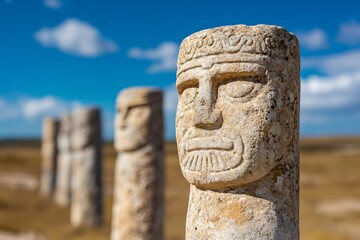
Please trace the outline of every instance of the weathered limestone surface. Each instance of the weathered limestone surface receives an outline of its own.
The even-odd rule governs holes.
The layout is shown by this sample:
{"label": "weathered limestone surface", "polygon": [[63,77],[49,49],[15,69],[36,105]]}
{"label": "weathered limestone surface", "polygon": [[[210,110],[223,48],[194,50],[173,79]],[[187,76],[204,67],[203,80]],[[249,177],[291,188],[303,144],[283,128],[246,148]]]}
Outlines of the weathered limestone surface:
{"label": "weathered limestone surface", "polygon": [[299,93],[300,89],[299,64],[299,45],[295,36],[281,27],[262,25],[253,26],[237,25],[204,30],[191,35],[183,40],[179,53],[176,85],[179,93],[179,100],[176,123],[176,134],[181,168],[184,176],[191,185],[186,227],[186,239],[245,239],[288,240],[299,239],[298,215],[299,207],[299,150],[298,146],[299,130]]}
{"label": "weathered limestone surface", "polygon": [[56,178],[57,156],[58,152],[57,143],[57,137],[59,129],[59,124],[58,120],[51,118],[47,118],[43,120],[42,139],[42,145],[41,149],[42,157],[42,169],[41,174],[40,193],[45,196],[51,196],[53,193],[55,188]]}
{"label": "weathered limestone surface", "polygon": [[71,116],[66,114],[61,120],[60,125],[60,129],[58,137],[58,147],[59,151],[57,165],[57,177],[55,195],[54,193],[55,201],[61,206],[70,206],[71,194],[71,174],[72,168],[71,163],[72,165],[71,144],[70,140],[71,134]]}
{"label": "weathered limestone surface", "polygon": [[164,177],[164,163],[162,97],[162,91],[151,88],[129,88],[121,92],[117,99],[117,112],[115,122],[115,148],[118,152],[118,157],[116,162],[114,195],[114,199],[112,217],[112,225],[111,240],[117,240],[127,239],[138,240],[163,240],[163,199]]}
{"label": "weathered limestone surface", "polygon": [[101,144],[101,135],[100,112],[99,108],[82,108],[74,111],[72,118],[72,124],[73,130],[71,136],[71,146],[73,150],[73,162],[71,202],[71,212],[70,216],[71,224],[75,226],[94,226],[102,224],[102,193]]}

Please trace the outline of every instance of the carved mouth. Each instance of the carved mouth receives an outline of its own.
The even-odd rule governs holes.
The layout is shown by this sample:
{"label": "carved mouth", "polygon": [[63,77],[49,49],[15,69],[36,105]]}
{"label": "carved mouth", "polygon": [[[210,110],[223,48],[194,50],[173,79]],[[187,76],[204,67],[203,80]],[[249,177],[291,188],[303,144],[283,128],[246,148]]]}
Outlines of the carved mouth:
{"label": "carved mouth", "polygon": [[188,140],[184,143],[184,148],[187,153],[183,162],[184,168],[190,171],[195,172],[219,172],[231,169],[237,166],[241,163],[241,156],[233,153],[229,151],[234,150],[234,142],[228,138],[224,137],[196,137]]}
{"label": "carved mouth", "polygon": [[234,148],[234,144],[233,143],[230,139],[222,137],[215,137],[217,138],[211,137],[201,137],[197,138],[194,138],[187,141],[186,140],[185,146],[185,150],[189,152],[193,151],[206,150],[222,150],[229,151],[233,149]]}
{"label": "carved mouth", "polygon": [[132,136],[130,135],[122,135],[118,137],[120,138],[118,139],[121,139],[121,141],[131,142],[135,141],[133,140],[136,139],[133,134]]}
{"label": "carved mouth", "polygon": [[122,140],[120,141],[134,141],[133,139],[145,138],[146,136],[146,132],[141,129],[121,129],[123,130],[118,130],[117,134],[116,132],[118,138]]}
{"label": "carved mouth", "polygon": [[184,168],[190,171],[195,172],[219,172],[231,169],[237,166],[241,163],[241,158],[239,155],[237,161],[231,161],[232,156],[227,154],[227,152],[222,152],[224,153],[219,152],[215,153],[216,152],[208,152],[192,152],[187,154],[184,160],[183,164]]}
{"label": "carved mouth", "polygon": [[220,130],[212,131],[206,131],[195,128],[189,128],[185,134],[180,144],[179,151],[180,161],[182,169],[192,174],[197,174],[216,173],[233,169],[237,167],[242,163],[243,145],[241,134],[238,130],[231,128],[224,124]]}
{"label": "carved mouth", "polygon": [[125,139],[129,139],[133,138],[135,134],[134,133],[133,131],[123,131],[117,135],[120,135],[118,136]]}

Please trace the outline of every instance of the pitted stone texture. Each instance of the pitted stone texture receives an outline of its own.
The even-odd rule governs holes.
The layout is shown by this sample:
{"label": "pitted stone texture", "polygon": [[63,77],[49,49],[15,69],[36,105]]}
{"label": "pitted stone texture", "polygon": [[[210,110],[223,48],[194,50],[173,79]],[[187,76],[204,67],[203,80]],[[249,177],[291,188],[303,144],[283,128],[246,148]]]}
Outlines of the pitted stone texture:
{"label": "pitted stone texture", "polygon": [[57,178],[55,194],[54,193],[55,201],[61,206],[70,206],[71,198],[71,180],[72,162],[71,143],[70,139],[71,135],[71,116],[66,114],[61,120],[60,125],[60,129],[58,139],[58,147],[59,151],[57,164]]}
{"label": "pitted stone texture", "polygon": [[57,142],[57,137],[59,129],[59,124],[58,120],[51,118],[47,118],[43,121],[42,138],[42,146],[41,150],[42,154],[42,167],[41,174],[40,193],[45,196],[49,196],[52,195],[55,189],[56,177],[57,157],[58,153]]}
{"label": "pitted stone texture", "polygon": [[129,239],[140,240],[159,240],[163,239],[163,199],[164,177],[164,162],[162,98],[162,91],[151,88],[129,88],[120,93],[117,100],[117,112],[115,122],[115,148],[118,152],[118,157],[116,162],[114,194],[114,200],[112,214],[112,225],[111,240]]}
{"label": "pitted stone texture", "polygon": [[101,135],[100,112],[99,108],[84,108],[75,110],[72,116],[72,123],[71,146],[73,150],[73,167],[71,185],[72,185],[71,198],[71,212],[70,216],[71,224],[75,226],[94,226],[102,224],[102,213],[103,209],[102,204],[102,193],[101,144]]}
{"label": "pitted stone texture", "polygon": [[179,94],[179,100],[176,123],[176,133],[179,152],[180,164],[183,174],[191,185],[186,234],[186,239],[262,239],[273,240],[298,239],[298,191],[299,151],[298,147],[299,129],[299,94],[300,90],[299,63],[299,45],[295,36],[281,27],[262,25],[253,26],[237,25],[205,30],[186,37],[180,46],[176,84]]}

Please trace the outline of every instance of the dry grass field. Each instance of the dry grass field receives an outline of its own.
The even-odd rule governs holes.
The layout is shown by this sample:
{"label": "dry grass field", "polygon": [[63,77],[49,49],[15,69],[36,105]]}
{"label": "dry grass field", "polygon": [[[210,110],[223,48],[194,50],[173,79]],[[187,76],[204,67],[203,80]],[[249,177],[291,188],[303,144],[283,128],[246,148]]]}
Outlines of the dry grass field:
{"label": "dry grass field", "polygon": [[[311,240],[360,239],[360,138],[334,138],[330,139],[304,139],[301,144],[301,204],[300,220],[301,226],[301,239]],[[2,141],[0,145],[0,231],[16,232],[34,232],[43,234],[48,239],[52,240],[109,239],[113,181],[115,154],[111,144],[104,144],[104,182],[105,186],[104,197],[105,208],[104,223],[102,227],[94,229],[74,229],[69,224],[69,209],[59,207],[50,199],[40,197],[37,190],[32,184],[10,184],[12,179],[21,179],[26,183],[30,183],[30,179],[38,179],[40,172],[40,146],[38,141]],[[171,240],[184,239],[185,219],[189,187],[181,174],[178,163],[176,145],[169,142],[166,146],[166,190],[165,239]]]}

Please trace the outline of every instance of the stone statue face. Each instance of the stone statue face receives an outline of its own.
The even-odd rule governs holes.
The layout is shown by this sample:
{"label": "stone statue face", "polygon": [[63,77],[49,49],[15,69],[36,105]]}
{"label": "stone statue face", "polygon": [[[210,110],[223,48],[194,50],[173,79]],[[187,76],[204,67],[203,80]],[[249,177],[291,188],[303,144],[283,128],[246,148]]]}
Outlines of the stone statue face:
{"label": "stone statue face", "polygon": [[89,109],[83,108],[85,109],[79,109],[75,111],[72,117],[73,131],[71,135],[71,139],[72,147],[76,149],[82,149],[99,141],[101,137],[100,136],[100,113],[98,109],[94,109],[90,108]]}
{"label": "stone statue face", "polygon": [[150,132],[150,122],[151,108],[150,104],[137,99],[133,99],[133,101],[129,101],[129,100],[120,96],[118,100],[117,107],[117,111],[115,119],[115,147],[117,151],[133,151],[138,149],[144,146],[149,142]]}
{"label": "stone statue face", "polygon": [[[277,160],[281,158],[286,144],[285,121],[281,120],[283,108],[281,81],[289,81],[278,74],[280,68],[268,61],[261,62],[258,55],[251,57],[246,61],[242,60],[241,47],[233,58],[234,47],[222,55],[218,53],[213,57],[200,52],[200,57],[182,62],[192,52],[191,47],[180,51],[178,64],[177,87],[179,98],[176,120],[176,134],[181,168],[184,176],[190,183],[201,187],[214,189],[224,187],[236,186],[256,181],[268,174],[275,166]],[[206,30],[195,37],[185,40],[182,45],[183,49],[199,39],[206,39],[201,43],[217,44],[216,38],[226,38],[218,47],[225,51],[226,40],[231,39],[231,36],[224,36],[224,31],[206,33]],[[247,51],[251,53],[251,49],[247,47]],[[243,29],[238,29],[241,34]],[[238,40],[235,45],[242,41]],[[193,46],[204,46],[198,44]]]}

